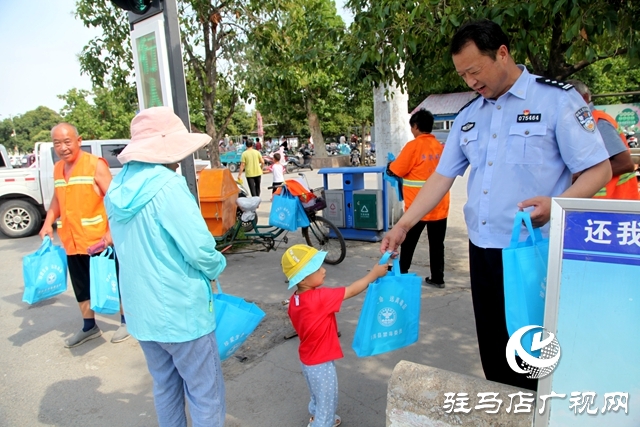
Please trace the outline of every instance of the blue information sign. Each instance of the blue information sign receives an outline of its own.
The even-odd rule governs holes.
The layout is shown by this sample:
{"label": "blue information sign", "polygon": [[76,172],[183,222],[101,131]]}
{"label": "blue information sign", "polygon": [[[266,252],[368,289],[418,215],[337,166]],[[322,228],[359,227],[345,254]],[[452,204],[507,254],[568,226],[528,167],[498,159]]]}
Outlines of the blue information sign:
{"label": "blue information sign", "polygon": [[637,336],[640,322],[640,202],[569,199],[553,199],[550,244],[549,267],[544,327],[556,335],[561,351],[561,358],[552,374],[539,382],[538,396],[550,396],[543,414],[536,413],[535,426],[567,427],[616,426],[623,427],[640,426],[640,368],[637,361],[640,356],[640,341]]}

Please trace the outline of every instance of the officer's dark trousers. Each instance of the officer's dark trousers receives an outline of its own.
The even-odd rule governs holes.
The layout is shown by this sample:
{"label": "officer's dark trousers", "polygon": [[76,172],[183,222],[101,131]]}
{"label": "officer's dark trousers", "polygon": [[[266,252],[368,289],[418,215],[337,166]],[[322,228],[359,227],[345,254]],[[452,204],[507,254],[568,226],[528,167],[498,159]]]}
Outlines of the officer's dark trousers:
{"label": "officer's dark trousers", "polygon": [[481,360],[486,379],[493,381],[511,385],[523,389],[537,390],[537,380],[527,379],[525,374],[518,374],[509,367],[505,355],[506,347],[509,337],[507,330],[505,314],[502,256],[502,249],[480,248],[469,241],[470,279],[477,335]]}
{"label": "officer's dark trousers", "polygon": [[429,248],[430,268],[431,274],[430,279],[436,283],[444,283],[444,242],[447,224],[447,217],[441,220],[431,221],[420,221],[407,232],[405,239],[401,245],[400,256],[400,269],[403,274],[407,273],[411,265],[416,246],[423,230],[426,225],[428,238]]}

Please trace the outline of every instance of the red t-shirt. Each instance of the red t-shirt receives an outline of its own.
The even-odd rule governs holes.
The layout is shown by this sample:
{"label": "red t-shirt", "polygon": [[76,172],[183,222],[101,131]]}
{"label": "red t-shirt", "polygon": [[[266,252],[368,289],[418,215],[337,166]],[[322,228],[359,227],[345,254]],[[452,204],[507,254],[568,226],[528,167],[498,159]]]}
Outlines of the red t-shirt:
{"label": "red t-shirt", "polygon": [[288,310],[289,317],[300,339],[299,354],[301,362],[306,365],[315,365],[338,359],[343,357],[337,334],[338,330],[335,313],[339,311],[345,295],[345,287],[338,288],[317,288],[306,291],[299,295],[295,294],[291,297]]}

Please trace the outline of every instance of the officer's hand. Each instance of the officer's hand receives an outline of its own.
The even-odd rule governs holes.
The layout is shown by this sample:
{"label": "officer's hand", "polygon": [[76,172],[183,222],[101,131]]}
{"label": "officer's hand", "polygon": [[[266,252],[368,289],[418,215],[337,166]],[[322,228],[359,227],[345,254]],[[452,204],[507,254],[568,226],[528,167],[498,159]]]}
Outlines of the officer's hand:
{"label": "officer's hand", "polygon": [[531,220],[534,227],[540,227],[546,224],[550,219],[551,201],[550,197],[541,196],[537,196],[518,203],[519,210],[524,210],[525,208],[533,206],[535,208],[530,213]]}
{"label": "officer's hand", "polygon": [[45,222],[39,233],[39,237],[40,236],[42,240],[47,234],[50,238],[52,242],[53,240],[53,230],[52,225]]}
{"label": "officer's hand", "polygon": [[395,225],[383,238],[381,243],[380,252],[383,254],[388,251],[396,253],[399,246],[404,240],[408,231],[398,224]]}

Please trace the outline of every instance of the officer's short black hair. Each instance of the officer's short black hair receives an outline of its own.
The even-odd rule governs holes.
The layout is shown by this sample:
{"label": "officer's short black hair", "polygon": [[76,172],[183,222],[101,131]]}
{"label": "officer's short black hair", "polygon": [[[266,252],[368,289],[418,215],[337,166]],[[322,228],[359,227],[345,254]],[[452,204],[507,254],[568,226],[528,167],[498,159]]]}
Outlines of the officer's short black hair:
{"label": "officer's short black hair", "polygon": [[468,22],[461,26],[453,37],[450,44],[450,55],[458,55],[468,43],[473,42],[482,54],[490,57],[495,60],[497,51],[502,45],[506,46],[509,50],[509,39],[500,26],[494,22],[486,19]]}
{"label": "officer's short black hair", "polygon": [[416,125],[417,129],[422,132],[429,133],[433,130],[434,118],[431,112],[427,110],[421,109],[412,115],[409,121],[410,126]]}
{"label": "officer's short black hair", "polygon": [[254,143],[253,141],[249,140],[247,140],[246,143],[246,147],[248,148],[253,147]]}

